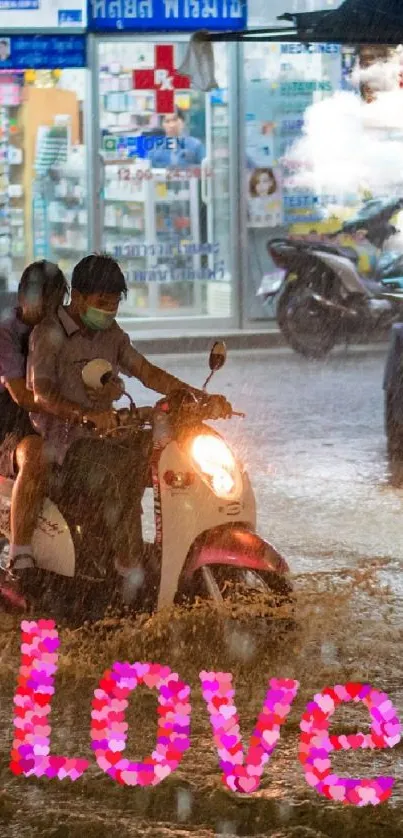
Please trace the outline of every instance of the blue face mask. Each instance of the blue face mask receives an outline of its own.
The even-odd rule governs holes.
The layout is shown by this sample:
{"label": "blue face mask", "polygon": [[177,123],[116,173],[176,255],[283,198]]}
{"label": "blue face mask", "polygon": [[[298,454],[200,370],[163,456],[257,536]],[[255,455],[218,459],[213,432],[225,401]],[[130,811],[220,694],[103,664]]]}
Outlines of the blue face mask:
{"label": "blue face mask", "polygon": [[105,311],[105,310],[92,307],[88,307],[85,313],[80,314],[80,318],[86,327],[92,330],[105,330],[111,327],[116,317],[117,309],[113,312]]}

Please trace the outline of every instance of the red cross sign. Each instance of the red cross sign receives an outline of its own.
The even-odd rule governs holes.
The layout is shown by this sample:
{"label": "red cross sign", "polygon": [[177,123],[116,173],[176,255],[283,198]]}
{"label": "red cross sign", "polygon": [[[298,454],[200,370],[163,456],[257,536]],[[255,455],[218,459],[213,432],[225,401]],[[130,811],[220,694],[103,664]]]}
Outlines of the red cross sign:
{"label": "red cross sign", "polygon": [[156,45],[154,49],[154,69],[133,70],[133,86],[135,89],[150,90],[155,90],[156,106],[156,113],[161,114],[170,114],[174,112],[174,91],[178,89],[190,89],[190,80],[188,76],[178,74],[174,67],[174,49],[173,45]]}

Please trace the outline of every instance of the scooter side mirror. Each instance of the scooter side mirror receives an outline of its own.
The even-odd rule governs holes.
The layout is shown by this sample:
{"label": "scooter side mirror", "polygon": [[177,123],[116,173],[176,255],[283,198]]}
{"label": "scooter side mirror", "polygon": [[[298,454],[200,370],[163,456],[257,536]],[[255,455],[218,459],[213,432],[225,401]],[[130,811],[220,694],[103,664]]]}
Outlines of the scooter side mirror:
{"label": "scooter side mirror", "polygon": [[225,364],[227,355],[225,342],[220,341],[216,341],[211,350],[209,358],[209,366],[212,373],[214,373],[221,369]]}
{"label": "scooter side mirror", "polygon": [[213,345],[210,353],[209,360],[210,374],[206,380],[203,386],[203,390],[206,390],[207,386],[215,372],[216,372],[224,366],[227,356],[225,343],[221,341],[216,341]]}

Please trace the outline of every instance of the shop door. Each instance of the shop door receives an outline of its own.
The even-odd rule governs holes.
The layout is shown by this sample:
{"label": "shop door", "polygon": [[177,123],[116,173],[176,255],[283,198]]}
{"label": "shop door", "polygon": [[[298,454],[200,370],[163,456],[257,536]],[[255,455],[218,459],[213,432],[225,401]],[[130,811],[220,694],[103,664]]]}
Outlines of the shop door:
{"label": "shop door", "polygon": [[98,210],[95,214],[95,243],[99,248],[115,257],[123,268],[129,287],[128,297],[121,310],[122,317],[139,323],[158,319],[168,328],[175,321],[191,320],[193,325],[214,318],[231,325],[234,306],[234,256],[231,245],[236,222],[230,210],[236,204],[231,195],[231,173],[230,136],[230,46],[221,43],[216,51],[216,70],[217,90],[207,94],[191,89],[189,79],[178,72],[186,52],[189,36],[166,36],[158,40],[154,37],[98,38],[95,43],[98,89],[95,94],[99,118]]}

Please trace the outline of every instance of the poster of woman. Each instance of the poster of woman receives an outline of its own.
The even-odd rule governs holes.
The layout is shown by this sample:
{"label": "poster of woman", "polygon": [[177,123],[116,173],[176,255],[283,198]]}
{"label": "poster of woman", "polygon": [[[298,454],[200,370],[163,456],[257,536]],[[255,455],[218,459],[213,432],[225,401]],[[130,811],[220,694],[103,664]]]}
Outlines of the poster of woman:
{"label": "poster of woman", "polygon": [[249,177],[248,192],[248,227],[274,227],[282,224],[282,198],[280,184],[280,172],[270,167],[260,167],[252,170]]}

